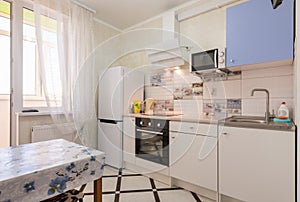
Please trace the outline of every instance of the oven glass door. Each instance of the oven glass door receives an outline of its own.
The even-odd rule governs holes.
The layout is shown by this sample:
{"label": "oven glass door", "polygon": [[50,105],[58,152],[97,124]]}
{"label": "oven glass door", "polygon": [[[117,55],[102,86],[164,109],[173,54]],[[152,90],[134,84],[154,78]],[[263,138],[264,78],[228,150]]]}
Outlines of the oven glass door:
{"label": "oven glass door", "polygon": [[138,157],[154,162],[165,165],[168,165],[169,161],[168,142],[168,137],[162,132],[150,131],[141,129],[137,129],[136,149],[136,153]]}

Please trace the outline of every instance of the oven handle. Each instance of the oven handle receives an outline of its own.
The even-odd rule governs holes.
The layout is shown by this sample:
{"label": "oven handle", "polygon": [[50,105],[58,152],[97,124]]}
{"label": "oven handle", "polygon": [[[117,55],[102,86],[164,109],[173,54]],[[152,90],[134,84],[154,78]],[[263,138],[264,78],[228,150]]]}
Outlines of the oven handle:
{"label": "oven handle", "polygon": [[143,132],[153,134],[163,135],[163,133],[161,132],[149,131],[147,130],[137,129],[138,132]]}

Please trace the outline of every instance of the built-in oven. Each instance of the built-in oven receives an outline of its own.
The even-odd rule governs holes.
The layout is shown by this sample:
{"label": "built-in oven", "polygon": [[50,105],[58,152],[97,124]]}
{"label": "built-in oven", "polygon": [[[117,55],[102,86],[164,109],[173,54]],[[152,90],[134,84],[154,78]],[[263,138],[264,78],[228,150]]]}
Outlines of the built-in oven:
{"label": "built-in oven", "polygon": [[169,121],[160,119],[144,118],[136,117],[136,137],[135,142],[136,150],[136,157],[140,158],[160,164],[164,165],[169,166]]}

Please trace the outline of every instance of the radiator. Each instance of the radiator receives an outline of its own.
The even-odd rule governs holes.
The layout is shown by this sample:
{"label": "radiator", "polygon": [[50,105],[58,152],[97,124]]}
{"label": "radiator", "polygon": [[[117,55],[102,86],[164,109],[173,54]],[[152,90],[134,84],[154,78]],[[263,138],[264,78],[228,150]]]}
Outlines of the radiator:
{"label": "radiator", "polygon": [[44,125],[40,125],[32,126],[31,133],[31,142],[37,142],[55,139],[64,139],[69,141],[73,141],[75,137],[76,133],[76,129],[74,123],[65,123],[61,124],[56,124]]}

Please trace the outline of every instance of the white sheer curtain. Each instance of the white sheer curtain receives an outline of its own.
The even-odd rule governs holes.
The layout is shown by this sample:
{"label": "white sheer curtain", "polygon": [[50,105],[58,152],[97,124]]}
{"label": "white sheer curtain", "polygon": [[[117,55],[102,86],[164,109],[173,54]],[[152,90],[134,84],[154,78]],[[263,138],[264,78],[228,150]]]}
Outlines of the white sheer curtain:
{"label": "white sheer curtain", "polygon": [[[89,146],[96,147],[97,120],[95,106],[95,92],[91,92],[96,82],[92,80],[93,76],[94,64],[92,60],[86,61],[93,48],[93,13],[75,4],[68,0],[33,0],[34,8],[38,58],[39,60],[39,68],[44,92],[48,107],[52,112],[52,117],[54,122],[61,123],[63,118],[69,118],[71,113],[77,130],[77,135],[83,144]],[[64,112],[65,116],[57,115],[57,111]]]}
{"label": "white sheer curtain", "polygon": [[72,68],[71,75],[72,75],[71,84],[73,89],[72,96],[73,115],[74,121],[78,130],[78,136],[81,140],[83,144],[94,147],[96,147],[97,121],[95,101],[96,102],[94,89],[97,82],[94,81],[95,70],[94,69],[94,59],[89,57],[93,49],[94,42],[93,25],[93,13],[73,3],[70,10],[70,25],[69,23],[71,34],[70,51],[71,55],[70,62]]}

